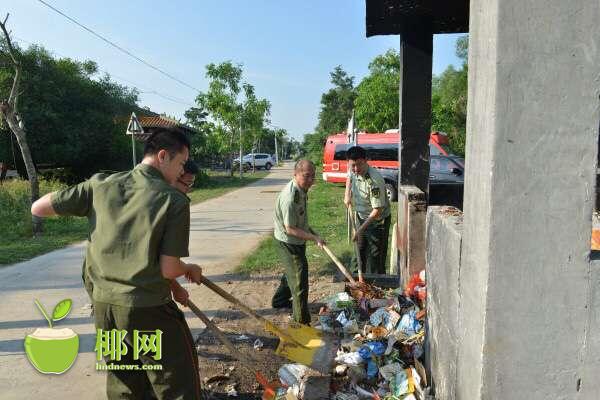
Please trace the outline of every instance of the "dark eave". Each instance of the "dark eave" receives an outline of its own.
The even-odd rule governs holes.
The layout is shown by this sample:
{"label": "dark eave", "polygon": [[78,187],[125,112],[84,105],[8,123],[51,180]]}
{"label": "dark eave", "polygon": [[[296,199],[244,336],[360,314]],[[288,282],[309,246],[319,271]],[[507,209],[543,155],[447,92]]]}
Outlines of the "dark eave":
{"label": "dark eave", "polygon": [[461,33],[468,32],[469,20],[469,0],[366,0],[366,36],[399,34],[413,30],[423,30],[426,26],[433,34],[446,33]]}

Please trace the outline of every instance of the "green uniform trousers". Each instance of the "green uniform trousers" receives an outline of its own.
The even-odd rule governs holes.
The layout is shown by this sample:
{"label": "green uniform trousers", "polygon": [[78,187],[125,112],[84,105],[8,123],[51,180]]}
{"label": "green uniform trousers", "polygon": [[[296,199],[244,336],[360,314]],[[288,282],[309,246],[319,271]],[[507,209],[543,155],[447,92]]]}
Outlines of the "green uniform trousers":
{"label": "green uniform trousers", "polygon": [[[107,373],[107,399],[155,399],[163,400],[184,399],[201,399],[201,389],[198,358],[192,335],[181,311],[173,301],[163,305],[151,307],[126,307],[98,302],[94,302],[94,311],[96,328],[105,331],[116,329],[127,331],[124,341],[127,347],[127,353],[121,356],[121,361],[112,361],[105,357],[106,364],[139,365],[140,370],[110,370],[97,373]],[[154,360],[151,353],[140,356],[139,360],[133,360],[133,330],[153,331],[158,329],[162,331],[161,360]],[[161,364],[163,370],[142,370],[142,365]]]}
{"label": "green uniform trousers", "polygon": [[[367,227],[358,240],[359,248],[362,264],[362,272],[381,274],[386,274],[385,268],[387,255],[389,232],[391,216],[388,217],[380,221],[374,221]],[[358,266],[356,254],[354,254],[351,263],[352,272],[358,272]],[[362,224],[365,220],[358,217],[358,225]]]}
{"label": "green uniform trousers", "polygon": [[290,307],[290,297],[294,321],[303,324],[309,324],[311,319],[308,307],[308,293],[309,289],[308,278],[308,265],[306,257],[306,245],[296,245],[283,242],[276,239],[279,256],[284,265],[285,272],[281,279],[280,285],[272,299],[272,306],[275,308]]}

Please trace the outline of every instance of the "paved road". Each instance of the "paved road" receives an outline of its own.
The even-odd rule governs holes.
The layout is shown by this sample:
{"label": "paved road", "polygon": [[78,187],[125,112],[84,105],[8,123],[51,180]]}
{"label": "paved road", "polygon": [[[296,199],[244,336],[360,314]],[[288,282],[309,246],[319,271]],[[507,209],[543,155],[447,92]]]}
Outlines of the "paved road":
{"label": "paved road", "polygon": [[[93,323],[86,306],[89,302],[80,280],[84,244],[77,244],[16,265],[0,268],[0,398],[5,399],[105,399],[105,373],[95,371],[95,333]],[[196,205],[191,208],[190,258],[185,261],[198,263],[204,267],[204,274],[218,282],[232,279],[226,274],[271,231],[273,206],[277,193],[290,178],[292,174],[291,165],[286,165],[275,169],[265,178],[253,184],[220,197]],[[36,298],[50,310],[62,299],[69,298],[73,299],[73,308],[68,318],[57,323],[57,327],[69,327],[79,335],[80,341],[79,355],[71,369],[62,375],[44,375],[37,372],[29,363],[24,353],[23,338],[37,328],[46,326],[46,322],[33,303]],[[208,292],[207,288],[186,286],[190,289],[192,299],[210,315],[225,307],[224,303]],[[194,333],[204,327],[188,310],[186,315]]]}

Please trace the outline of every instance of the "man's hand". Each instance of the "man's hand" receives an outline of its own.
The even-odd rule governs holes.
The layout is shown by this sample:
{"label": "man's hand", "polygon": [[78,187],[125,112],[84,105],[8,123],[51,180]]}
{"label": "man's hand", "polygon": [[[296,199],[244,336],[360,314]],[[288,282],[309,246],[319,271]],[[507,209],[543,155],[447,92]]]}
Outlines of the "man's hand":
{"label": "man's hand", "polygon": [[174,300],[183,305],[183,306],[187,306],[188,301],[189,297],[189,292],[184,288],[176,281],[175,280],[172,282],[176,282],[171,284],[171,289]]}
{"label": "man's hand", "polygon": [[187,264],[188,271],[185,274],[186,279],[190,282],[195,282],[193,283],[201,284],[202,280],[202,271],[201,267],[195,264]]}
{"label": "man's hand", "polygon": [[326,243],[320,236],[316,235],[314,240],[318,247],[322,249],[324,248],[322,247],[326,245]]}
{"label": "man's hand", "polygon": [[347,207],[345,208],[350,208],[351,204],[351,199],[349,198],[345,198],[344,201],[344,205]]}

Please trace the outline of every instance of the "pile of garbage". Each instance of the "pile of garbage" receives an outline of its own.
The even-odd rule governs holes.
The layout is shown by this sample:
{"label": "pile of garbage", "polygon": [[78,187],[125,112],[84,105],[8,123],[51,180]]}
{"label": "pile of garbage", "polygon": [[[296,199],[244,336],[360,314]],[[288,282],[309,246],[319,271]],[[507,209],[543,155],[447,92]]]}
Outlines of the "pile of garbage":
{"label": "pile of garbage", "polygon": [[335,360],[336,364],[332,384],[332,398],[336,400],[378,399],[391,400],[425,400],[428,396],[426,376],[422,361],[425,336],[426,300],[426,286],[424,270],[421,274],[415,274],[404,289],[384,290],[369,285],[363,284],[332,296],[325,301],[327,305],[320,310],[318,329],[341,336],[341,344]]}
{"label": "pile of garbage", "polygon": [[[318,316],[319,320],[316,328],[340,337],[340,344],[332,373],[330,398],[337,400],[357,400],[364,399],[387,400],[431,400],[422,359],[424,351],[426,307],[426,286],[424,271],[413,276],[405,288],[384,290],[375,286],[363,283],[353,286],[347,286],[346,290],[326,298]],[[310,375],[316,372],[301,364],[285,364],[279,370],[279,382],[260,382],[266,389],[262,400],[311,400],[303,387],[310,384]]]}

